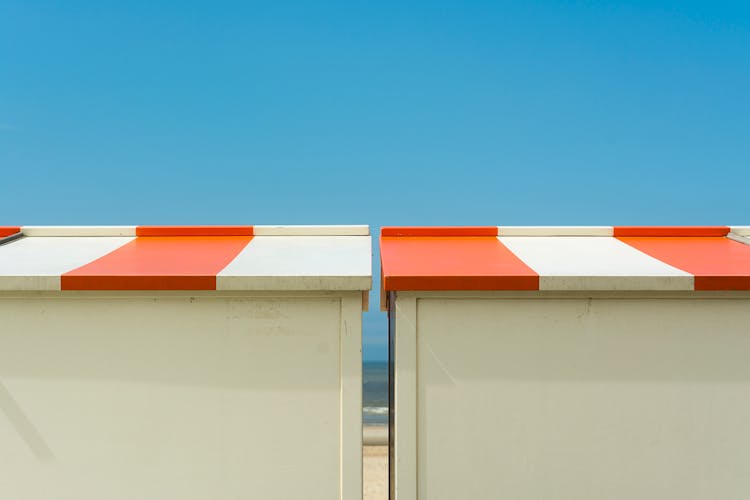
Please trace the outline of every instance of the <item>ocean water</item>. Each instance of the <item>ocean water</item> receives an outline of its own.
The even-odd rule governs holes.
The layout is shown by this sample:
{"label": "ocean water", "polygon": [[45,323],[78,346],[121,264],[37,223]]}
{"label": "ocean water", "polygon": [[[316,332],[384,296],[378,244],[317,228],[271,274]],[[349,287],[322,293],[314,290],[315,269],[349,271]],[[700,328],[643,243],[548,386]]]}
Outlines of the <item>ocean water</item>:
{"label": "ocean water", "polygon": [[381,424],[386,425],[388,422],[388,363],[384,361],[368,361],[363,363],[363,423],[372,425],[375,424]]}

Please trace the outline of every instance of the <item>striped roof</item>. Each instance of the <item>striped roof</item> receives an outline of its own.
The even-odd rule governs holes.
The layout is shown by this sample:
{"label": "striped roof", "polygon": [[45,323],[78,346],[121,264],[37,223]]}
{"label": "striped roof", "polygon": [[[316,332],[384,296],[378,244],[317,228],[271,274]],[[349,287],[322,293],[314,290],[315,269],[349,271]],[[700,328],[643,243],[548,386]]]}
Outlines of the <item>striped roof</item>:
{"label": "striped roof", "polygon": [[750,227],[710,226],[706,227],[386,227],[381,230],[382,291],[415,290],[556,290],[560,291],[679,290],[750,290]]}
{"label": "striped roof", "polygon": [[30,226],[0,227],[0,291],[41,290],[348,290],[366,291],[371,287],[371,242],[367,226]]}

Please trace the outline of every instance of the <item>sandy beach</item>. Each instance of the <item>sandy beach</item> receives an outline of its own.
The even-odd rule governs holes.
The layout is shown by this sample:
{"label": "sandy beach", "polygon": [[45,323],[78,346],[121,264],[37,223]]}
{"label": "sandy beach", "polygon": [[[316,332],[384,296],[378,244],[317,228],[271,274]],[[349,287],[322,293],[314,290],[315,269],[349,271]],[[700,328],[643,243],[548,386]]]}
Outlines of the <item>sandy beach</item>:
{"label": "sandy beach", "polygon": [[363,446],[363,482],[364,500],[386,500],[388,497],[388,446]]}

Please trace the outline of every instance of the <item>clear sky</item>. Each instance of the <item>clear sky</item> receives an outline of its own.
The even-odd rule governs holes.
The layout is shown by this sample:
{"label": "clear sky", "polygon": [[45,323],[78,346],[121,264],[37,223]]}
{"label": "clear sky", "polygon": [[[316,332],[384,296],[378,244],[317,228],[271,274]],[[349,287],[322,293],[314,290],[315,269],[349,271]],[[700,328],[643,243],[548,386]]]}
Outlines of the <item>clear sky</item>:
{"label": "clear sky", "polygon": [[[0,0],[0,224],[371,224],[374,234],[381,225],[750,224],[750,2],[635,1],[623,2],[565,1],[304,1],[54,1]],[[374,292],[365,319],[366,359],[385,358],[385,320]]]}

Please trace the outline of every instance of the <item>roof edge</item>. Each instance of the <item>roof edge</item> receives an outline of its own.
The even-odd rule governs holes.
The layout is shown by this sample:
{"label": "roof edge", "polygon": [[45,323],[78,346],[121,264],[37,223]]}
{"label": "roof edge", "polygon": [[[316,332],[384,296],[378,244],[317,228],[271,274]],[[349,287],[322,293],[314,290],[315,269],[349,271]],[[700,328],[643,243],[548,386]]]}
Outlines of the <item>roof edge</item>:
{"label": "roof edge", "polygon": [[360,236],[370,236],[370,229],[368,225],[271,225],[249,226],[207,226],[19,226],[15,227],[7,226],[0,226],[0,237],[8,236],[19,232],[26,236],[35,237],[72,237],[105,236],[209,236]]}
{"label": "roof edge", "polygon": [[254,234],[257,236],[370,236],[370,227],[367,225],[254,225]]}
{"label": "roof edge", "polygon": [[17,234],[21,231],[21,227],[19,226],[0,226],[0,238]]}
{"label": "roof edge", "polygon": [[386,237],[398,236],[437,237],[454,237],[463,236],[467,237],[476,236],[498,236],[498,227],[494,226],[409,226],[402,227],[395,226],[381,228],[381,236]]}
{"label": "roof edge", "polygon": [[614,227],[610,226],[502,226],[498,228],[498,236],[609,236],[613,236]]}
{"label": "roof edge", "polygon": [[725,237],[730,231],[729,226],[614,226],[614,237]]}
{"label": "roof edge", "polygon": [[[426,226],[400,227],[396,226],[381,228],[381,236],[394,237],[413,237],[417,236],[434,237],[491,236],[593,236],[619,237],[624,236],[664,237],[723,237],[730,233],[730,226],[497,226],[459,226],[437,227]],[[750,226],[738,226],[731,228],[732,232],[744,236],[750,236]]]}
{"label": "roof edge", "polygon": [[136,226],[22,226],[21,231],[25,236],[32,237],[75,237],[98,236],[136,236]]}
{"label": "roof edge", "polygon": [[136,236],[252,236],[254,233],[253,226],[136,226]]}

